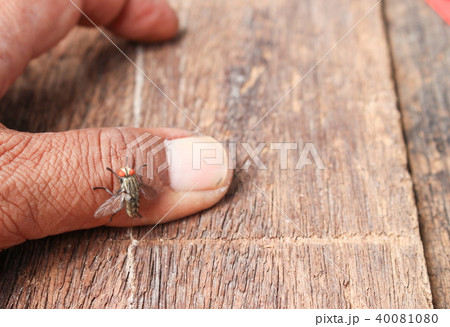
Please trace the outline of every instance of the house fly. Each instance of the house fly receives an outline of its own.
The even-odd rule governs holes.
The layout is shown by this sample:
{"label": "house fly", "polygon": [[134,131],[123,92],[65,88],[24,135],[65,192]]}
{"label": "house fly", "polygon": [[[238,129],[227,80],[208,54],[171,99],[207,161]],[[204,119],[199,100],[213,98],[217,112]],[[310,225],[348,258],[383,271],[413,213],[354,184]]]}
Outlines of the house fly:
{"label": "house fly", "polygon": [[[115,193],[105,187],[93,187],[93,190],[102,189],[108,192],[112,196],[98,208],[94,215],[95,218],[99,218],[104,216],[111,215],[109,221],[111,221],[114,215],[125,207],[129,217],[136,218],[143,218],[139,212],[139,199],[141,192],[146,199],[153,199],[157,192],[151,187],[145,184],[142,179],[141,175],[136,172],[136,170],[125,166],[116,173],[111,168],[107,167],[107,169],[117,177],[121,185],[120,189]],[[146,166],[144,163],[138,170]]]}

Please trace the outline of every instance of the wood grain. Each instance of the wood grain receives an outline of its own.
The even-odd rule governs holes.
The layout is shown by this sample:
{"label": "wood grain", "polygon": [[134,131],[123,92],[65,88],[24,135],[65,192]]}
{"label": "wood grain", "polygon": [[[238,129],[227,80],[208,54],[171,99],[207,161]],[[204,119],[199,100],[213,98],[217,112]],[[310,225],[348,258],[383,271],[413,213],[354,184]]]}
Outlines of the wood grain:
{"label": "wood grain", "polygon": [[[151,46],[118,42],[129,57],[142,63],[148,76],[200,127],[201,132],[231,143],[236,142],[237,169],[230,192],[217,206],[189,218],[159,226],[128,229],[106,228],[74,232],[24,244],[0,253],[0,306],[11,308],[398,308],[431,308],[431,296],[401,125],[391,73],[389,50],[380,5],[370,14],[252,131],[253,126],[275,104],[367,13],[376,1],[233,1],[219,2],[192,0],[174,2],[183,23],[187,25],[187,32],[175,42]],[[0,104],[0,119],[8,127],[32,131],[57,131],[72,128],[119,125],[174,126],[193,130],[195,126],[145,79],[141,89],[136,89],[139,73],[96,31],[77,30],[54,50],[31,65]],[[268,169],[259,171],[253,163],[248,169],[240,168],[249,157],[241,145],[248,142],[254,149],[259,142],[286,142],[313,143],[327,169],[321,170],[312,165],[295,170],[300,151],[289,151],[288,169],[280,169],[279,153],[266,145],[260,156]]]}
{"label": "wood grain", "polygon": [[450,100],[449,96],[450,84],[448,76],[450,69],[450,28],[431,8],[421,2],[415,3],[407,1],[388,1],[386,8],[390,36],[404,129],[408,147],[409,160],[417,198],[422,236],[433,295],[433,302],[436,308],[450,308],[450,302],[450,218],[449,214],[450,202]]}

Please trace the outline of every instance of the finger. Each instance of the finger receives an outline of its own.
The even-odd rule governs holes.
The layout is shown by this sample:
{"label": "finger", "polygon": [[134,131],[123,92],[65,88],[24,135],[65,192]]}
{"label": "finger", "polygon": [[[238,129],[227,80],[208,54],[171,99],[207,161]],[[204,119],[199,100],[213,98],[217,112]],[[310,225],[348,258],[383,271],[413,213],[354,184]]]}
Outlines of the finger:
{"label": "finger", "polygon": [[153,0],[45,0],[38,1],[29,0],[19,0],[15,1],[0,1],[0,28],[2,32],[0,40],[0,97],[5,93],[7,89],[20,74],[31,59],[38,56],[52,47],[58,42],[80,21],[86,23],[86,18],[81,14],[80,9],[98,25],[109,25],[112,31],[123,37],[144,41],[155,41],[167,39],[176,35],[178,27],[178,22],[175,14],[166,2]]}
{"label": "finger", "polygon": [[179,26],[177,16],[170,6],[165,1],[157,0],[128,0],[125,4],[120,13],[115,20],[107,25],[108,29],[120,36],[130,39],[141,41],[159,41],[168,39],[173,37],[177,34]]}
{"label": "finger", "polygon": [[[224,147],[212,138],[195,136],[179,130],[169,129],[106,128],[81,130],[58,133],[32,134],[15,132],[8,129],[0,130],[0,248],[5,248],[24,241],[79,229],[91,228],[102,225],[121,226],[143,225],[169,221],[189,215],[212,206],[224,196],[231,181],[232,170],[227,169],[228,158]],[[156,196],[150,200],[140,197],[139,212],[143,218],[130,218],[124,210],[117,213],[110,223],[109,216],[94,219],[94,213],[111,195],[101,189],[93,191],[93,187],[105,187],[116,192],[120,187],[120,181],[105,168],[110,167],[116,171],[125,165],[128,156],[128,166],[137,166],[143,162],[148,164],[143,180],[156,191]]]}

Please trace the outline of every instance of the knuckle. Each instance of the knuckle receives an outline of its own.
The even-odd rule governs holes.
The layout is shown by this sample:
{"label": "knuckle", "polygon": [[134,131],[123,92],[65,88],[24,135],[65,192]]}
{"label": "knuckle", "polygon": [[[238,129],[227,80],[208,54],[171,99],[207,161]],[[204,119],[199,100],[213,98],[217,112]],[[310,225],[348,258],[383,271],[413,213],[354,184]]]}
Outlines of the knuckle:
{"label": "knuckle", "polygon": [[42,237],[48,235],[45,214],[56,209],[59,214],[62,210],[56,204],[61,200],[58,188],[52,189],[50,185],[51,181],[49,174],[59,175],[59,167],[56,163],[54,152],[62,148],[48,141],[48,138],[38,134],[33,134],[20,133],[11,131],[6,133],[0,132],[0,152],[2,160],[0,167],[0,195],[0,221],[4,225],[5,233],[9,235],[15,235],[22,240]]}
{"label": "knuckle", "polygon": [[6,232],[14,236],[19,236],[19,230],[17,225],[12,217],[8,212],[9,211],[4,204],[0,205],[0,222]]}
{"label": "knuckle", "polygon": [[[30,217],[30,213],[25,208],[29,208],[29,206],[23,204],[23,198],[15,198],[15,201],[11,201],[11,199],[7,199],[3,194],[12,194],[8,191],[12,188],[5,189],[5,187],[1,187],[0,206],[0,225],[4,228],[1,228],[0,235],[0,248],[2,243],[6,240],[13,240],[13,244],[9,244],[11,245],[21,243],[27,239],[27,232],[20,227],[24,225],[21,223],[26,217]],[[31,228],[36,229],[34,226]],[[6,190],[6,193],[2,192]],[[31,221],[34,221],[33,217]]]}
{"label": "knuckle", "polygon": [[[0,170],[0,207],[0,222],[3,226],[3,231],[2,236],[7,238],[13,236],[22,241],[27,238],[27,231],[22,228],[24,221],[35,221],[32,210],[34,197],[30,196],[29,191],[26,187],[30,176],[24,175],[21,170],[21,165],[33,165],[33,161],[27,161],[29,145],[32,139],[28,134],[15,132],[7,129],[0,132],[0,155],[1,159]],[[31,228],[40,230],[40,227],[35,225]],[[26,224],[27,227],[34,224]]]}

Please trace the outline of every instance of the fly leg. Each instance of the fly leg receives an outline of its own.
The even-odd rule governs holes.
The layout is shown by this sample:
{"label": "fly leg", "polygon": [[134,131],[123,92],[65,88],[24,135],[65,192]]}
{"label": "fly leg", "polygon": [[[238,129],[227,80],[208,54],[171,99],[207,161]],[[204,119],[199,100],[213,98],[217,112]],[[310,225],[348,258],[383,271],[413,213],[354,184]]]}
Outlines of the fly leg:
{"label": "fly leg", "polygon": [[136,175],[138,178],[141,184],[144,184],[142,177],[142,172],[144,167],[147,167],[147,164],[143,164],[138,168],[136,170]]}
{"label": "fly leg", "polygon": [[103,187],[93,187],[93,190],[102,189],[106,191],[111,195],[114,196],[115,194],[107,188]]}
{"label": "fly leg", "polygon": [[[93,187],[93,190],[102,189],[106,191],[111,195],[114,196],[114,195],[118,195],[120,192],[120,191],[115,194],[110,190],[108,188],[102,187]],[[121,180],[121,177],[116,174],[111,168],[107,167],[107,171],[108,170],[112,173],[120,180]]]}
{"label": "fly leg", "polygon": [[121,205],[111,216],[108,221],[108,222],[112,222],[112,219],[114,216],[115,215],[120,211],[123,209],[124,205],[124,200],[121,204]]}
{"label": "fly leg", "polygon": [[106,169],[112,173],[120,180],[122,178],[118,175],[116,175],[118,174],[111,169],[112,168],[107,167]]}
{"label": "fly leg", "polygon": [[143,168],[148,166],[146,165],[148,164],[143,164],[138,168],[137,167],[136,172],[140,175],[142,171]]}

